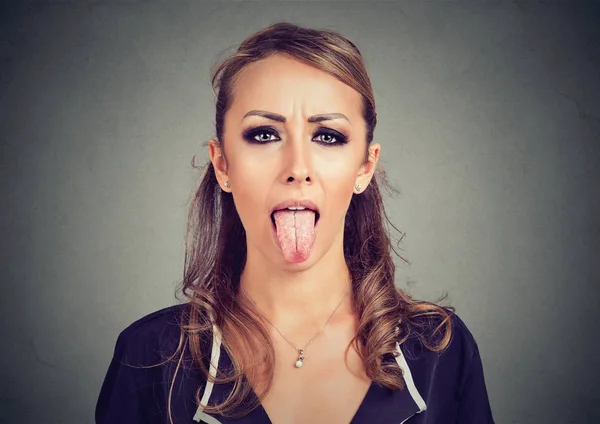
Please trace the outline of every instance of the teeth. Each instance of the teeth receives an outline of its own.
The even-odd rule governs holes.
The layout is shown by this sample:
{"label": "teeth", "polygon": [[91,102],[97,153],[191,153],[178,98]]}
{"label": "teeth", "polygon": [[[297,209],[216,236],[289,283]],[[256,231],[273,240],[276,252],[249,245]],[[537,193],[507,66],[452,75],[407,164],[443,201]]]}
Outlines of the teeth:
{"label": "teeth", "polygon": [[303,210],[307,208],[300,206],[292,206],[294,207],[289,207],[286,209],[293,210]]}

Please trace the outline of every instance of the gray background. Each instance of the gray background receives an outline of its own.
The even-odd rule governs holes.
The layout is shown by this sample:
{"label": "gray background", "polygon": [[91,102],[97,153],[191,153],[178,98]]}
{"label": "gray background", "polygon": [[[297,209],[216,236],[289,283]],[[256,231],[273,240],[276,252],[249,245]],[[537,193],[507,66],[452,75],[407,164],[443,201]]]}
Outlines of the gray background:
{"label": "gray background", "polygon": [[598,3],[351,2],[347,3],[162,3],[130,2],[47,2],[3,4],[1,13],[0,158],[2,306],[1,315],[0,421],[10,423],[91,423],[97,396],[119,332],[141,316],[174,303],[173,291],[182,274],[185,221],[188,202],[197,182],[197,172],[190,165],[193,154],[208,159],[203,143],[214,134],[213,95],[209,82],[209,67],[227,47],[234,47],[253,32],[279,20],[341,31],[362,49],[374,85],[379,121],[374,137],[382,146],[382,163],[401,194],[385,200],[394,223],[405,233],[402,253],[412,264],[399,266],[397,283],[419,298],[434,300],[445,292],[479,343],[493,412],[498,423],[600,423],[599,355],[600,205],[600,8]]}

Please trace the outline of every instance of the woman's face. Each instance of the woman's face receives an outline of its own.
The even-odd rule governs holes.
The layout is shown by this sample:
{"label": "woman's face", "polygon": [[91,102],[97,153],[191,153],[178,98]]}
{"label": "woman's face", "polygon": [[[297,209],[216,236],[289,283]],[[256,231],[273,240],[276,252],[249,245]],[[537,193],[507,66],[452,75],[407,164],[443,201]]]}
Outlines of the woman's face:
{"label": "woman's face", "polygon": [[[258,255],[275,264],[294,268],[310,266],[331,251],[343,247],[344,220],[352,195],[364,191],[374,172],[380,148],[376,143],[370,146],[369,162],[364,163],[366,144],[366,125],[361,113],[362,98],[359,93],[327,73],[282,55],[274,55],[249,65],[240,73],[234,86],[232,104],[225,116],[222,146],[226,157],[213,141],[209,145],[209,153],[222,189],[231,193],[237,210],[246,232],[249,259]],[[271,215],[276,205],[289,199],[314,202],[310,209],[319,209],[317,214],[308,209],[302,211],[282,210]],[[310,118],[316,115],[329,115],[320,119]],[[354,188],[358,183],[363,187],[359,192]],[[226,180],[230,182],[230,189],[225,186]]]}

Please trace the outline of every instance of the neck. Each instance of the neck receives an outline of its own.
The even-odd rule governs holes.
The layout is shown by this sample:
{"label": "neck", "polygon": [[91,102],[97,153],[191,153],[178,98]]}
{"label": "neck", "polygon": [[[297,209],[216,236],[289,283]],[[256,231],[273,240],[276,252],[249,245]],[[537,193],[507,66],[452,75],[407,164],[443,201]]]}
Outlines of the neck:
{"label": "neck", "polygon": [[[322,326],[339,304],[335,316],[347,316],[352,310],[352,296],[351,292],[344,298],[351,285],[351,276],[341,249],[332,249],[318,262],[311,267],[301,271],[291,271],[278,268],[258,259],[263,257],[255,251],[249,251],[245,267],[240,279],[240,283],[248,295],[256,304],[261,314],[280,328],[292,328],[299,325]],[[238,295],[246,297],[244,291],[240,289]]]}

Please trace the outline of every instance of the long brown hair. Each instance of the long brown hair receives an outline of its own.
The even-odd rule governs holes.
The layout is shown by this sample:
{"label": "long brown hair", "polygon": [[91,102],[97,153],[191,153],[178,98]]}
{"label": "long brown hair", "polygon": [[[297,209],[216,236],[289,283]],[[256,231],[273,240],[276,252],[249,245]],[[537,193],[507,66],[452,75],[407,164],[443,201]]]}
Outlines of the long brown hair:
{"label": "long brown hair", "polygon": [[[255,408],[271,386],[275,356],[267,329],[238,297],[239,280],[246,261],[246,235],[231,194],[220,190],[211,161],[201,167],[201,179],[190,206],[186,238],[184,278],[176,296],[180,300],[179,290],[190,307],[183,323],[178,352],[187,343],[193,358],[205,379],[220,383],[234,382],[234,390],[221,404],[206,407],[204,412],[235,416],[245,415],[249,410],[233,415],[231,411],[246,402],[253,390],[245,377],[254,372],[256,361],[267,365],[266,386],[256,392],[258,399],[249,406],[250,410]],[[372,380],[391,389],[402,389],[404,384],[400,367],[383,358],[396,355],[396,342],[402,343],[412,334],[419,338],[428,349],[438,351],[445,349],[450,341],[452,330],[450,317],[454,309],[429,302],[416,300],[395,286],[395,267],[390,251],[407,262],[392,245],[389,227],[400,233],[399,244],[403,236],[386,215],[380,187],[396,192],[389,184],[384,171],[378,167],[368,187],[359,195],[353,195],[345,218],[343,250],[352,281],[352,296],[359,321],[357,333],[346,349],[353,345],[363,361],[367,376]],[[274,54],[282,54],[326,72],[356,90],[362,96],[362,113],[367,125],[365,156],[366,161],[377,120],[373,90],[360,52],[356,45],[336,32],[305,28],[282,21],[256,33],[243,41],[235,53],[213,67],[211,77],[216,96],[216,142],[224,149],[224,117],[231,104],[236,77],[245,66]],[[210,376],[205,361],[207,354],[201,343],[212,330],[213,323],[222,331],[224,347],[232,359],[233,370],[220,370],[215,380]],[[201,390],[200,386],[195,397],[199,405]],[[245,357],[255,358],[255,362],[241,361]],[[432,344],[431,334],[438,335]],[[170,410],[171,390],[169,396],[169,416]]]}

